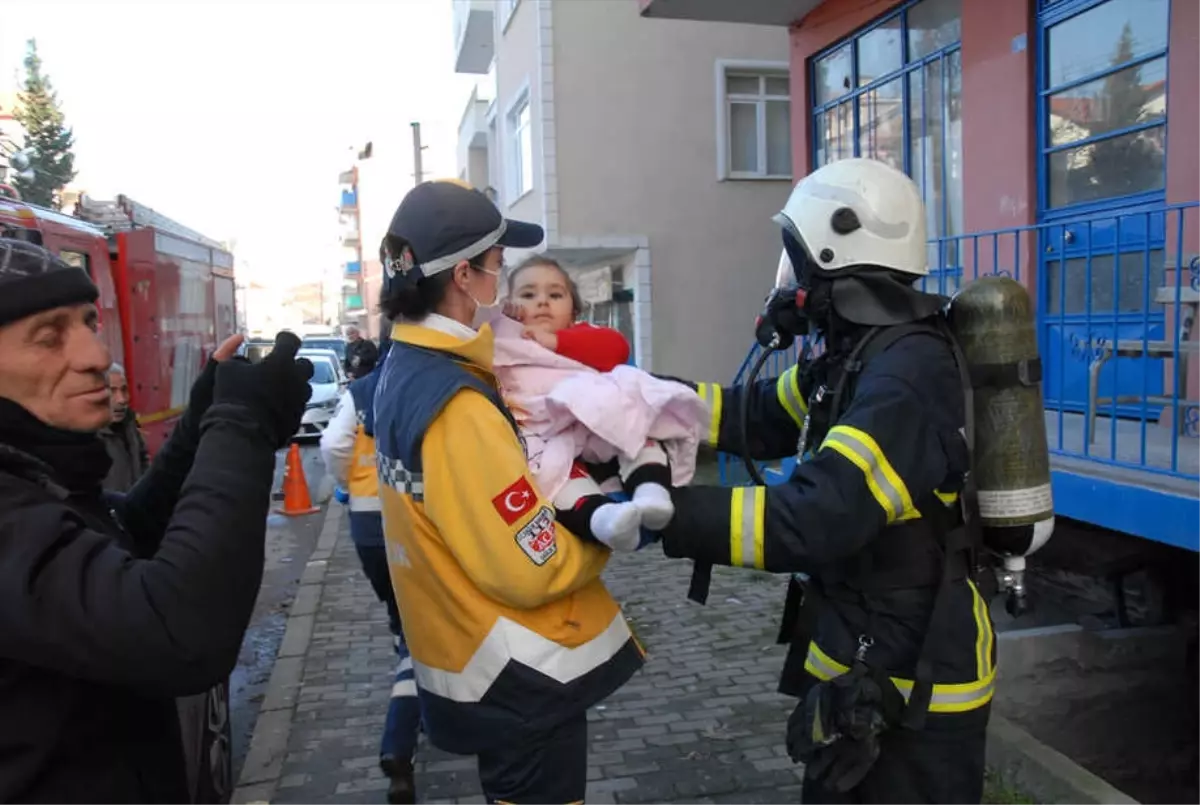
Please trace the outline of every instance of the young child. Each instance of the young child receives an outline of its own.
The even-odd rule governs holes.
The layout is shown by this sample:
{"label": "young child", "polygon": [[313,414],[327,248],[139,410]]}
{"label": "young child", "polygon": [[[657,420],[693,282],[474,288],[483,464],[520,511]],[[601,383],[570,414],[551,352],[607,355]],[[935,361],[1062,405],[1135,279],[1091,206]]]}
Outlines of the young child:
{"label": "young child", "polygon": [[[575,322],[583,307],[573,282],[557,262],[537,255],[509,274],[507,314],[521,325],[496,323],[496,368],[505,397],[523,431],[528,446],[530,464],[544,493],[554,501],[559,522],[583,538],[594,538],[618,550],[634,550],[639,546],[641,526],[655,531],[667,525],[674,512],[668,488],[673,481],[673,467],[661,442],[649,436],[656,430],[677,440],[685,483],[692,471],[704,405],[691,389],[624,366],[629,356],[629,345],[617,330]],[[638,441],[619,449],[563,413],[573,405],[560,393],[582,370],[578,363],[599,373],[611,373],[619,367],[621,381],[575,388],[573,399],[588,398],[598,418],[624,418],[628,437],[636,435]],[[615,458],[621,485],[631,500],[617,503],[606,496],[580,456],[600,465]],[[512,344],[512,336],[534,342],[555,355]],[[623,384],[636,386],[637,394],[622,394]]]}

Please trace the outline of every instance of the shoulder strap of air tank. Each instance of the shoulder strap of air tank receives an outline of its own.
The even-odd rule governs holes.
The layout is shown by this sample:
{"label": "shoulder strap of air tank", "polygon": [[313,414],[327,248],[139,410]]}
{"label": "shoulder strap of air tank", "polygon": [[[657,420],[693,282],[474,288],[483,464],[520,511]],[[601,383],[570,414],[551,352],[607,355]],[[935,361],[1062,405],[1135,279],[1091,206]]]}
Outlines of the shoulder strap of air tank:
{"label": "shoulder strap of air tank", "polygon": [[942,329],[925,321],[921,321],[885,327],[873,327],[860,339],[843,364],[842,370],[835,387],[831,410],[831,422],[836,422],[843,412],[843,406],[850,402],[846,397],[847,387],[873,357],[881,353],[901,339],[910,335],[922,332],[942,336]]}
{"label": "shoulder strap of air tank", "polygon": [[969,573],[974,563],[974,552],[982,543],[982,534],[978,511],[977,490],[974,475],[974,456],[975,430],[972,383],[970,369],[956,338],[945,320],[939,317],[936,327],[950,344],[959,373],[964,397],[964,424],[962,434],[967,446],[969,467],[959,496],[963,519],[962,527],[949,527],[943,516],[934,516],[930,522],[938,532],[943,551],[943,571],[918,656],[914,677],[914,683],[901,723],[909,729],[921,729],[927,716],[934,684],[933,669],[936,644],[944,633],[942,626],[948,606],[951,583],[951,559],[956,553],[965,552]]}

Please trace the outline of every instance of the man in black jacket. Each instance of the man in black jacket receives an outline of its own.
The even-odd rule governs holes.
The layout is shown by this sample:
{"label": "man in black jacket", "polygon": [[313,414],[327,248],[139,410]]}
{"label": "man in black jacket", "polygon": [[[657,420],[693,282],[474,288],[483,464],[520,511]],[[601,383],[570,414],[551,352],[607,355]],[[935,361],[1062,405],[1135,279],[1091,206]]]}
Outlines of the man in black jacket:
{"label": "man in black jacket", "polygon": [[257,365],[233,358],[239,338],[223,343],[191,391],[189,407],[148,471],[126,495],[107,495],[100,489],[110,461],[96,433],[109,419],[108,351],[97,334],[96,289],[85,274],[30,243],[0,238],[0,802],[180,802],[188,799],[175,697],[203,692],[232,671],[261,581],[265,529],[275,453],[296,430],[309,394],[310,363],[293,360],[300,340],[281,333],[270,357]]}
{"label": "man in black jacket", "polygon": [[346,347],[345,368],[350,378],[355,379],[364,377],[372,371],[379,359],[379,351],[375,344],[371,341],[362,337],[361,331],[355,326],[351,325],[345,328],[347,343]]}

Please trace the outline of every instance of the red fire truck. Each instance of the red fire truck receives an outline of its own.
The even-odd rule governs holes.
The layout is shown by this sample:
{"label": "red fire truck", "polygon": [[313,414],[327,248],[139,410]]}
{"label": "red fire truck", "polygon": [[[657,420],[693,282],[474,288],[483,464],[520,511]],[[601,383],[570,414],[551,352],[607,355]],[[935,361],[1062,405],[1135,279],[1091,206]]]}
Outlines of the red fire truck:
{"label": "red fire truck", "polygon": [[[221,245],[124,196],[106,203],[82,198],[72,216],[0,195],[0,235],[25,239],[40,244],[90,275],[100,292],[101,331],[116,361],[125,365],[132,400],[152,455],[162,444],[187,404],[189,391],[208,356],[222,340],[236,332],[233,256]],[[203,694],[178,701],[193,802],[228,802],[232,791],[231,742],[227,685],[221,684]]]}

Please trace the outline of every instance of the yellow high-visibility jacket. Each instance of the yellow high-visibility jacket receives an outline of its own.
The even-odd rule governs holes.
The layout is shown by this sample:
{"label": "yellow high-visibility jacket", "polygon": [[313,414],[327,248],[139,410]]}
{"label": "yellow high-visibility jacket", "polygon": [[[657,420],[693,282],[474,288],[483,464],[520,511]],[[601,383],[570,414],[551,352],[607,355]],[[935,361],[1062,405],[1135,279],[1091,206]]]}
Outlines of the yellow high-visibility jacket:
{"label": "yellow high-visibility jacket", "polygon": [[531,475],[515,424],[500,398],[491,366],[493,338],[489,327],[476,333],[436,314],[418,324],[395,325],[393,347],[384,365],[375,399],[375,436],[384,524],[390,567],[431,740],[448,751],[469,755],[503,742],[513,726],[552,726],[594,704],[625,682],[642,664],[643,654],[616,604],[599,578],[610,554],[607,548],[581,540],[555,522],[553,505],[541,495]]}

